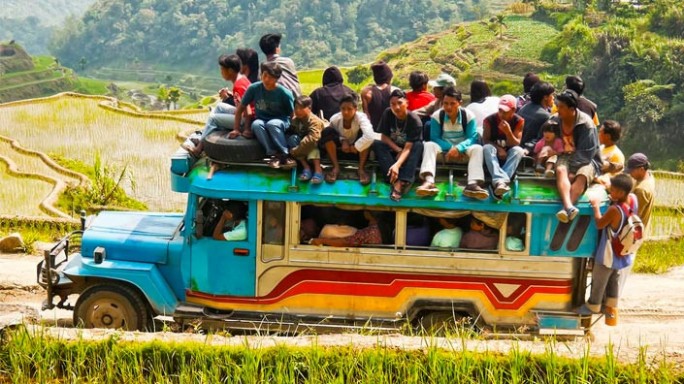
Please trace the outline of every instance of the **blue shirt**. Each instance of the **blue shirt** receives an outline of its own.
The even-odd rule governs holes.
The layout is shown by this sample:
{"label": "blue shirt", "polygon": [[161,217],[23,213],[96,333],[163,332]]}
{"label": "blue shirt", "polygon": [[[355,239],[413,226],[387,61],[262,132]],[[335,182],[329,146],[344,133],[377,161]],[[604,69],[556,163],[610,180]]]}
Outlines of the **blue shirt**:
{"label": "blue shirt", "polygon": [[264,121],[268,121],[273,119],[277,119],[289,122],[294,109],[294,98],[292,92],[281,85],[277,84],[275,89],[270,91],[266,90],[261,81],[249,85],[241,101],[244,106],[254,102],[256,113],[256,118]]}

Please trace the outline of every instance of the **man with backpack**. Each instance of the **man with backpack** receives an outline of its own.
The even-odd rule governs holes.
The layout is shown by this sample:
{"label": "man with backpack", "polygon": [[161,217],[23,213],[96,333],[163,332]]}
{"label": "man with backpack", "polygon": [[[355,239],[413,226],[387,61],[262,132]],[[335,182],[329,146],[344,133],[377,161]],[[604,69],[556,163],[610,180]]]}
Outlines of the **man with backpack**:
{"label": "man with backpack", "polygon": [[443,91],[443,102],[442,107],[432,115],[428,137],[422,138],[425,140],[420,176],[425,181],[416,191],[417,196],[435,196],[439,191],[435,185],[436,163],[438,155],[442,154],[447,161],[468,164],[468,184],[463,192],[464,196],[481,200],[489,198],[489,193],[479,185],[484,181],[482,146],[478,144],[478,138],[476,122],[472,113],[461,107],[462,94],[452,86],[448,86]]}
{"label": "man with backpack", "polygon": [[634,184],[632,178],[625,174],[619,174],[611,179],[611,187],[609,196],[612,203],[603,215],[600,208],[601,197],[596,195],[590,197],[590,202],[593,209],[596,226],[601,232],[598,246],[595,253],[594,264],[592,272],[592,284],[590,297],[587,301],[577,312],[581,315],[589,315],[601,313],[602,303],[606,324],[612,326],[617,324],[619,285],[620,274],[633,264],[636,251],[643,240],[643,224],[637,215],[638,205],[636,196],[631,193]]}

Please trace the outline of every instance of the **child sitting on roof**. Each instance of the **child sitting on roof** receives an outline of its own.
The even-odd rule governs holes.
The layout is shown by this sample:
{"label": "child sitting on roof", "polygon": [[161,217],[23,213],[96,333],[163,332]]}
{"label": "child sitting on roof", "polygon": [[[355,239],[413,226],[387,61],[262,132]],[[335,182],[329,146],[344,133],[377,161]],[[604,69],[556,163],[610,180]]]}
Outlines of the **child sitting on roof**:
{"label": "child sitting on roof", "polygon": [[534,147],[534,153],[536,156],[536,164],[535,169],[537,173],[543,173],[546,178],[551,178],[555,177],[555,163],[558,155],[564,152],[563,140],[559,137],[560,127],[558,122],[551,120],[544,123],[541,128],[542,134],[542,139],[537,142]]}
{"label": "child sitting on roof", "polygon": [[[323,180],[323,176],[320,161],[320,152],[317,145],[322,131],[325,126],[324,121],[311,113],[312,99],[307,96],[298,96],[295,102],[294,113],[295,117],[287,133],[287,139],[289,150],[289,154],[302,164],[303,170],[299,178],[300,181],[311,181],[312,184],[320,184]],[[307,160],[312,160],[314,168],[313,174]]]}
{"label": "child sitting on roof", "polygon": [[616,176],[622,172],[625,162],[625,158],[623,153],[616,145],[621,136],[621,126],[617,121],[611,120],[605,120],[600,126],[598,135],[600,146],[601,157],[603,161],[601,168],[602,175],[596,179],[599,183],[607,187],[610,187],[610,178]]}

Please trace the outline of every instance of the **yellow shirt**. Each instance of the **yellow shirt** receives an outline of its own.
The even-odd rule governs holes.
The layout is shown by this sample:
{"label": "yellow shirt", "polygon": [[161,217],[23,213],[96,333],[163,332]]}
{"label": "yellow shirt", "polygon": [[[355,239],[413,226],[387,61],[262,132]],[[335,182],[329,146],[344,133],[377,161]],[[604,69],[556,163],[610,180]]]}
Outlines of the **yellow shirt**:
{"label": "yellow shirt", "polygon": [[[625,157],[621,150],[615,145],[613,145],[606,147],[602,145],[601,148],[601,157],[604,162],[610,162],[608,163],[618,164],[624,167],[625,161]],[[614,172],[605,172],[604,175],[609,175],[609,177],[615,176],[622,172],[622,168],[618,171]]]}

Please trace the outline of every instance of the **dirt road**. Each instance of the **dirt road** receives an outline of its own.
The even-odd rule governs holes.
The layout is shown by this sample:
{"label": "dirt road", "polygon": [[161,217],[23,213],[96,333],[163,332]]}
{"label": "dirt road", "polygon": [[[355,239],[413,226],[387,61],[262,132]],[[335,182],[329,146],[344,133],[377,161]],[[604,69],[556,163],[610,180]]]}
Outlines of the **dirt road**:
{"label": "dirt road", "polygon": [[[559,354],[567,356],[580,356],[589,350],[592,355],[602,356],[610,345],[622,361],[634,361],[645,346],[649,361],[658,361],[664,357],[669,362],[679,364],[680,368],[684,368],[684,266],[662,275],[644,275],[634,274],[630,277],[621,302],[620,321],[618,327],[606,327],[601,319],[593,328],[594,342],[582,337],[570,342],[549,343],[543,340],[523,340],[505,339],[483,340],[479,339],[457,340],[442,338],[415,337],[393,334],[368,336],[356,334],[341,334],[289,337],[269,336],[211,337],[210,342],[222,345],[231,344],[266,346],[287,344],[302,346],[313,344],[322,345],[352,344],[358,346],[384,345],[412,349],[435,345],[457,350],[465,347],[471,350],[507,351],[514,346],[524,350],[542,353],[553,347]],[[45,323],[62,326],[50,327],[50,331],[63,337],[103,338],[113,332],[100,330],[84,331],[70,328],[71,312],[61,310],[40,312],[40,307],[45,292],[35,283],[36,265],[40,256],[0,254],[0,325],[20,321],[32,322],[39,317]],[[141,333],[122,333],[126,339],[147,340],[155,339],[208,341],[206,335],[173,333],[169,332]]]}

